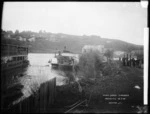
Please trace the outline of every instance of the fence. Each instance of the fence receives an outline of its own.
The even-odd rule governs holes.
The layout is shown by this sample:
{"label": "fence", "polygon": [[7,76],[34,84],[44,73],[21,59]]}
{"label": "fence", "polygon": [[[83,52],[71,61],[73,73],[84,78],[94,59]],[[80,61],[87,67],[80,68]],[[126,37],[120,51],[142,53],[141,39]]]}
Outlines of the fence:
{"label": "fence", "polygon": [[42,84],[41,85],[38,91],[32,95],[28,98],[19,103],[12,107],[9,111],[10,113],[10,111],[14,113],[30,113],[35,112],[33,113],[44,112],[48,112],[52,111],[50,109],[53,104],[56,97],[56,77]]}

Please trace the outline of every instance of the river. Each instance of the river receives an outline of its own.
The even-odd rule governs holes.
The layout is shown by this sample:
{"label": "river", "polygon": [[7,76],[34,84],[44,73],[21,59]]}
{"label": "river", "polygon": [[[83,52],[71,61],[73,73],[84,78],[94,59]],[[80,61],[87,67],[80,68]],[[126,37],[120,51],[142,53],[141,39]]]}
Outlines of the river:
{"label": "river", "polygon": [[[23,85],[23,89],[22,87],[21,91],[23,94],[22,96],[12,103],[15,104],[28,97],[40,87],[40,83],[41,84],[55,77],[56,77],[56,85],[59,86],[60,86],[66,83],[67,77],[66,77],[64,72],[63,71],[51,69],[51,67],[50,63],[48,63],[49,60],[54,57],[54,54],[45,54],[33,53],[29,53],[28,56],[28,60],[30,61],[30,65],[26,68],[19,70],[14,73],[10,73],[7,75],[11,75],[9,79],[9,81],[7,81],[7,88],[9,88],[19,83],[19,84]],[[78,55],[74,55],[77,57],[78,57]]]}

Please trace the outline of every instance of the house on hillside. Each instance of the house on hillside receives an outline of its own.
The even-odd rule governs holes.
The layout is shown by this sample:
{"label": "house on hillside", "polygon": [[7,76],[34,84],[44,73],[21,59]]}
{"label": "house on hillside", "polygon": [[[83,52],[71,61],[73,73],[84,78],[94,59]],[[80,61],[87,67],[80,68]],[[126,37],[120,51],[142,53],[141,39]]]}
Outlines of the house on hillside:
{"label": "house on hillside", "polygon": [[82,53],[85,53],[91,51],[99,51],[100,53],[104,53],[105,52],[104,45],[85,45],[82,49]]}
{"label": "house on hillside", "polygon": [[31,42],[35,41],[35,37],[32,37],[27,40]]}
{"label": "house on hillside", "polygon": [[134,50],[130,52],[133,54],[137,54],[135,53],[139,54],[143,54],[143,50]]}
{"label": "house on hillside", "polygon": [[4,38],[8,39],[12,39],[11,38],[10,34],[3,34]]}
{"label": "house on hillside", "polygon": [[113,60],[118,60],[122,58],[124,56],[125,52],[123,51],[114,51],[113,56]]}
{"label": "house on hillside", "polygon": [[18,40],[21,41],[26,41],[26,38],[24,38],[20,36],[19,36]]}
{"label": "house on hillside", "polygon": [[114,51],[115,54],[119,56],[120,55],[124,54],[124,51]]}
{"label": "house on hillside", "polygon": [[144,54],[143,50],[133,50],[132,52],[131,50],[131,55],[134,56],[138,59],[143,59],[144,55]]}
{"label": "house on hillside", "polygon": [[34,33],[32,36],[31,34],[31,37],[35,37]]}
{"label": "house on hillside", "polygon": [[127,57],[130,58],[130,57],[135,59],[135,60],[139,59],[143,59],[144,55],[143,50],[134,50],[130,52],[131,53],[125,52],[123,55],[123,57]]}

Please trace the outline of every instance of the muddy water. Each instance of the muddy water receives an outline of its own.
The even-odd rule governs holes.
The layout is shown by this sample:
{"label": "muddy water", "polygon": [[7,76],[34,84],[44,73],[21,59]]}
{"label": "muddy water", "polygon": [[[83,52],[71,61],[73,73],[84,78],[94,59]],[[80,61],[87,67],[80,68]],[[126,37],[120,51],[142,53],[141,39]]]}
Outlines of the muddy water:
{"label": "muddy water", "polygon": [[28,97],[35,92],[37,91],[40,86],[40,84],[41,84],[55,77],[56,77],[56,85],[62,85],[66,83],[67,79],[64,72],[59,70],[55,70],[51,68],[51,66],[48,62],[53,56],[54,58],[54,54],[46,54],[30,53],[28,56],[28,60],[30,61],[30,65],[26,68],[17,71],[15,68],[16,72],[14,73],[10,73],[6,74],[9,75],[9,78],[6,85],[7,85],[7,88],[10,88],[16,84],[18,84],[23,85],[23,89],[22,87],[21,91],[23,95],[13,102],[13,104],[15,104]]}

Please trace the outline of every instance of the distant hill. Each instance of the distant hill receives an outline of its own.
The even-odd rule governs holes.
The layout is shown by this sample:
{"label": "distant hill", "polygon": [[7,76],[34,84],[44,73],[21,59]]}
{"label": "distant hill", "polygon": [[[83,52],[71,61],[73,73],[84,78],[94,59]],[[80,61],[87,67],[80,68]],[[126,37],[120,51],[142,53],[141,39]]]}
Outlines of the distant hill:
{"label": "distant hill", "polygon": [[64,46],[66,46],[68,50],[69,50],[75,53],[81,53],[81,51],[84,45],[104,45],[105,48],[112,48],[116,51],[122,51],[129,52],[133,50],[143,50],[143,46],[139,45],[137,45],[129,43],[119,40],[113,39],[103,38],[96,36],[80,36],[66,35],[60,36],[62,35],[54,35],[52,39],[51,36],[49,39],[39,38],[36,39],[34,43],[33,41],[31,44],[31,52],[34,52],[36,50],[42,50],[44,52],[52,52],[56,50],[63,50]]}
{"label": "distant hill", "polygon": [[[84,36],[70,35],[61,33],[53,34],[55,33],[45,32],[40,31],[39,33],[28,31],[24,31],[19,33],[19,31],[18,31],[15,33],[13,33],[9,31],[10,35],[9,34],[9,39],[15,39],[17,40],[22,38],[26,38],[26,41],[23,42],[26,42],[28,45],[31,53],[48,53],[55,52],[57,48],[57,50],[63,50],[65,45],[67,49],[68,50],[75,53],[81,53],[82,47],[85,45],[104,45],[105,48],[112,48],[116,51],[122,51],[129,52],[133,50],[143,50],[143,46],[141,45],[137,45],[123,41],[114,39],[102,38],[99,36],[93,35],[89,36],[83,35]],[[7,36],[8,33],[3,31],[3,36]],[[31,41],[30,39],[35,39]]]}

